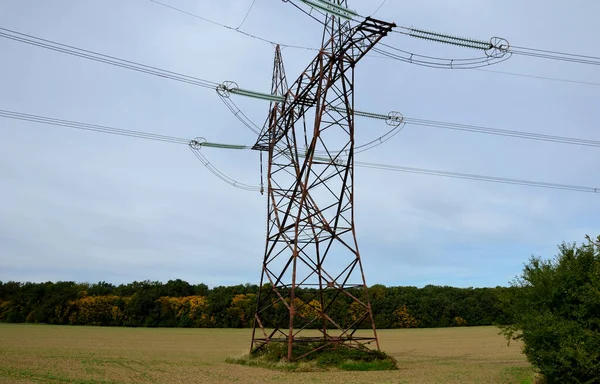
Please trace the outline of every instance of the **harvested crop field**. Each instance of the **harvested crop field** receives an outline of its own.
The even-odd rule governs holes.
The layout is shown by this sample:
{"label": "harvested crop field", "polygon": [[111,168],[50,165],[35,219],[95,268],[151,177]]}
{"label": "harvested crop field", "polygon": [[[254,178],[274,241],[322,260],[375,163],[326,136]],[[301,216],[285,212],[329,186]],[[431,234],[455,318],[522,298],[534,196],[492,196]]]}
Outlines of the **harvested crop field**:
{"label": "harvested crop field", "polygon": [[382,348],[398,360],[399,369],[394,371],[356,372],[339,371],[331,372],[283,372],[225,363],[226,358],[245,354],[249,346],[251,331],[247,329],[163,329],[60,326],[13,324],[0,324],[0,383],[226,383],[420,383],[530,383],[532,372],[525,358],[521,353],[521,344],[513,342],[508,346],[495,327],[474,327],[429,329],[379,330]]}

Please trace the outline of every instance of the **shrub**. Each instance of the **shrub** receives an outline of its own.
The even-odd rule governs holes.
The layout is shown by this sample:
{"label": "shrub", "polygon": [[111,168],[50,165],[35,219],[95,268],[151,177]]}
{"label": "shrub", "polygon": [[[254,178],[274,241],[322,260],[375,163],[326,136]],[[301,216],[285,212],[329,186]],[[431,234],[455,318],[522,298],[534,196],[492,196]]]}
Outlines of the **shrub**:
{"label": "shrub", "polygon": [[523,351],[531,363],[546,379],[548,384],[559,383],[597,383],[600,376],[600,235],[596,243],[586,236],[588,243],[581,245],[562,243],[559,247],[559,253],[554,260],[545,260],[531,256],[522,273],[512,284],[518,288],[503,298],[504,303],[510,311],[514,319],[514,324],[500,327],[508,340],[521,339],[524,344]]}

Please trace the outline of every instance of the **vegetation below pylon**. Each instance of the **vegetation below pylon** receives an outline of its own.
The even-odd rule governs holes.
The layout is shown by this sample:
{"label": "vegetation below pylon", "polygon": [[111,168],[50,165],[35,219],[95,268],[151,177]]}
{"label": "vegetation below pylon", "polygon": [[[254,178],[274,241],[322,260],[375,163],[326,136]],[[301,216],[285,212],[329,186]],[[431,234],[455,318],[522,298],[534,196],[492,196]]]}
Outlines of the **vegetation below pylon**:
{"label": "vegetation below pylon", "polygon": [[313,342],[294,346],[292,354],[292,361],[287,361],[288,349],[287,343],[273,342],[253,353],[239,358],[227,358],[227,362],[241,365],[287,371],[303,372],[312,371],[340,370],[353,371],[370,371],[393,370],[398,369],[396,360],[392,357],[383,352],[369,349],[365,347],[353,348],[343,344],[336,344],[327,343],[323,348],[324,342]]}

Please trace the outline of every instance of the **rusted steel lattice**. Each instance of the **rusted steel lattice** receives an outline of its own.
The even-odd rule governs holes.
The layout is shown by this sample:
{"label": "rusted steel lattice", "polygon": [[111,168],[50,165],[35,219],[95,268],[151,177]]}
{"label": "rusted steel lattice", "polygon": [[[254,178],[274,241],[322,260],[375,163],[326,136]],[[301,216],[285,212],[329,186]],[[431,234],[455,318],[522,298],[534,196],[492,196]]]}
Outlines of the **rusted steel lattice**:
{"label": "rusted steel lattice", "polygon": [[[297,80],[288,89],[280,49],[276,47],[272,94],[284,96],[284,101],[272,102],[268,119],[253,149],[268,152],[268,230],[251,346],[252,353],[274,342],[287,344],[287,360],[299,359],[316,350],[338,342],[353,347],[372,343],[380,350],[355,233],[353,204],[354,182],[354,72],[356,63],[396,25],[368,17],[355,26],[337,17],[327,16],[321,50]],[[314,346],[307,353],[294,354],[294,348],[301,344]],[[358,337],[355,332],[360,328],[368,329],[368,336]]]}

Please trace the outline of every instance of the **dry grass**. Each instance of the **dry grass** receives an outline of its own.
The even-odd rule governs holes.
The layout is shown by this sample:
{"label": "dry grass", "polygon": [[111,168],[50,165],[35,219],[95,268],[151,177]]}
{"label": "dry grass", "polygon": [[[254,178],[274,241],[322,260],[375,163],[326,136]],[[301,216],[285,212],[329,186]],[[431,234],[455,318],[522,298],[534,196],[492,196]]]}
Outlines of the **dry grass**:
{"label": "dry grass", "polygon": [[196,383],[396,383],[515,383],[520,384],[531,383],[532,372],[520,350],[521,346],[517,342],[508,346],[494,327],[394,330],[379,330],[382,349],[397,359],[400,370],[371,372],[315,372],[289,373],[225,363],[225,358],[244,355],[249,347],[250,331],[245,329],[172,329],[122,328],[0,324],[0,383]]}

